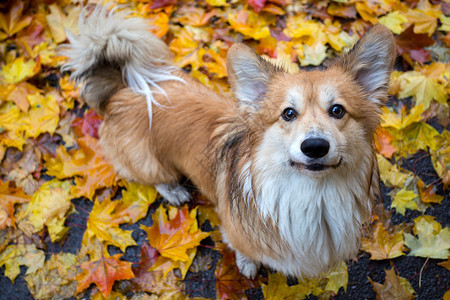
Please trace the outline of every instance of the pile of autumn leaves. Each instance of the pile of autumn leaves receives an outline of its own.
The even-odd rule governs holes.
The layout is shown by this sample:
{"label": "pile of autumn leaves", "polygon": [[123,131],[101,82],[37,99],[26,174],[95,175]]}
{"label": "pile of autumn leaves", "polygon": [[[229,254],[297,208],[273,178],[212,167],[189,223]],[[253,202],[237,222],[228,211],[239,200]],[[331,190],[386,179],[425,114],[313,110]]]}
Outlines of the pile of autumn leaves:
{"label": "pile of autumn leaves", "polygon": [[[102,120],[93,111],[84,109],[77,90],[59,69],[65,58],[57,56],[56,47],[66,41],[65,28],[77,33],[77,21],[81,10],[78,1],[59,0],[55,1],[11,1],[0,14],[0,49],[3,54],[0,64],[0,157],[1,161],[0,202],[0,266],[4,266],[5,274],[13,283],[20,273],[20,266],[28,266],[24,277],[35,299],[46,299],[56,295],[66,298],[82,294],[93,283],[95,288],[89,290],[92,300],[112,297],[125,298],[123,292],[133,292],[133,300],[153,297],[184,298],[183,280],[188,272],[203,272],[213,267],[211,257],[197,254],[197,247],[203,239],[210,237],[221,256],[215,268],[217,298],[241,298],[248,289],[261,287],[266,298],[302,298],[309,294],[326,296],[335,295],[342,286],[346,290],[348,278],[346,263],[342,264],[322,278],[301,281],[298,285],[288,286],[283,275],[274,273],[252,280],[245,279],[237,271],[233,257],[222,242],[214,209],[204,201],[197,207],[173,207],[153,204],[158,197],[154,188],[131,183],[116,177],[111,166],[103,158],[98,145],[97,129]],[[262,54],[284,60],[294,70],[301,66],[318,66],[348,48],[373,24],[382,23],[395,33],[404,71],[393,72],[390,93],[400,99],[411,97],[411,107],[400,101],[384,109],[383,122],[376,138],[381,177],[384,184],[391,189],[392,208],[403,216],[407,209],[421,212],[442,202],[443,197],[435,193],[438,184],[447,188],[450,183],[450,154],[448,125],[449,63],[448,48],[450,41],[449,5],[438,1],[418,0],[403,2],[397,0],[294,2],[287,0],[250,0],[243,2],[212,0],[196,3],[172,0],[160,1],[131,1],[128,6],[136,16],[148,19],[156,35],[165,38],[174,54],[177,65],[190,71],[192,76],[221,93],[228,94],[225,60],[227,50],[233,42],[244,40]],[[424,215],[414,218],[414,224],[391,225],[391,212],[381,205],[376,208],[371,228],[362,241],[362,249],[370,254],[372,260],[384,260],[406,255],[440,259],[448,259],[450,243],[449,227],[444,228],[430,216]],[[50,253],[46,242],[65,244],[69,229],[66,218],[77,211],[72,200],[81,197],[94,203],[87,219],[80,249],[75,253]],[[124,254],[109,255],[108,247],[114,246],[124,253],[129,246],[138,246],[130,230],[123,230],[122,225],[136,223],[147,215],[150,206],[154,209],[152,226],[139,226],[148,236],[140,247],[140,262],[136,264],[120,259]],[[419,151],[430,158],[440,181],[427,185],[415,174],[401,167],[399,162]],[[375,291],[381,295],[397,294],[411,299],[414,293],[410,283],[390,269],[386,271],[386,283],[372,282]],[[127,290],[112,288],[118,280],[130,280]],[[207,219],[214,231],[204,232],[199,228]],[[437,122],[443,129],[439,133],[429,122]],[[448,260],[441,266],[449,268]]]}

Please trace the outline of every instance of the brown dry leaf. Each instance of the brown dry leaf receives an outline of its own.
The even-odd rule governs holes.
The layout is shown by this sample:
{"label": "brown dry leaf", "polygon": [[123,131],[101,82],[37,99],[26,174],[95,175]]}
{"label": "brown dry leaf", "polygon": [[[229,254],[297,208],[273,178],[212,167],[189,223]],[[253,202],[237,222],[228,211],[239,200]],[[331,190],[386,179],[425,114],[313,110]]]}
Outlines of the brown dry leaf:
{"label": "brown dry leaf", "polygon": [[69,253],[58,253],[52,255],[36,273],[25,276],[28,288],[35,299],[65,298],[69,298],[76,294],[77,284],[75,278],[79,271],[77,267],[79,263],[76,255]]}
{"label": "brown dry leaf", "polygon": [[8,13],[0,13],[0,41],[6,38],[14,35],[28,26],[32,22],[33,17],[29,15],[23,15],[23,11],[25,7],[26,3],[22,1],[17,0],[12,2],[10,7]]}
{"label": "brown dry leaf", "polygon": [[393,267],[392,269],[385,271],[386,275],[384,285],[373,281],[369,277],[369,281],[370,281],[375,291],[377,296],[377,300],[383,300],[400,299],[404,300],[409,299],[414,299],[415,292],[408,280],[404,278],[399,276],[395,272]]}

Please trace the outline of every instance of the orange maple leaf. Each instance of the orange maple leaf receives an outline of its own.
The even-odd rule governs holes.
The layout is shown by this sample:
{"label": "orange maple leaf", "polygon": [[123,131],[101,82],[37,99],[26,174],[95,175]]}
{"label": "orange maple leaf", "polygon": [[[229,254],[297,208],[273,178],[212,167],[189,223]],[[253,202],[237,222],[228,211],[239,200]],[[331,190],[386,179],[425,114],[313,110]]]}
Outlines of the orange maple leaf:
{"label": "orange maple leaf", "polygon": [[83,272],[77,275],[75,279],[78,281],[77,292],[78,293],[89,287],[90,283],[95,283],[97,285],[104,297],[108,297],[115,281],[135,278],[131,268],[132,263],[119,260],[122,254],[117,254],[108,258],[103,256],[98,260],[85,262],[80,266],[83,270]]}
{"label": "orange maple leaf", "polygon": [[63,146],[57,149],[57,157],[45,156],[46,164],[48,169],[47,174],[62,179],[77,176],[75,180],[75,185],[72,189],[72,193],[74,197],[84,196],[90,199],[92,199],[97,189],[111,186],[116,180],[113,168],[104,158],[98,144],[98,140],[88,135],[76,139],[80,149],[66,151]]}
{"label": "orange maple leaf", "polygon": [[14,208],[15,203],[23,203],[31,201],[31,196],[24,194],[21,189],[12,188],[9,186],[9,182],[4,182],[0,181],[0,231],[7,227],[11,226],[15,227]]}
{"label": "orange maple leaf", "polygon": [[385,129],[381,127],[379,127],[376,134],[375,143],[376,147],[380,154],[381,154],[387,158],[391,158],[392,156],[397,150],[392,144],[394,140],[393,136],[390,132]]}
{"label": "orange maple leaf", "polygon": [[176,211],[176,215],[169,219],[166,210],[162,205],[156,211],[154,215],[154,223],[151,227],[141,226],[147,233],[149,242],[151,246],[158,250],[161,255],[176,261],[188,261],[190,258],[187,252],[190,249],[199,245],[201,240],[207,237],[210,233],[201,232],[198,228],[196,216],[197,208],[189,212],[187,205]]}

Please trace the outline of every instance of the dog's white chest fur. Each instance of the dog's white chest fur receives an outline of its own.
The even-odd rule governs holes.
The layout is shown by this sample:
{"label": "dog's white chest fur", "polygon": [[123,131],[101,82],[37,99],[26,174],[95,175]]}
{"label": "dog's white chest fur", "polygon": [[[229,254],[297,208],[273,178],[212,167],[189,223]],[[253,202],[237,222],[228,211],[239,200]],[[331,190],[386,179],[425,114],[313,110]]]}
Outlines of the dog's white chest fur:
{"label": "dog's white chest fur", "polygon": [[345,172],[335,172],[323,178],[313,178],[290,169],[283,169],[271,168],[266,164],[263,171],[259,168],[260,180],[251,177],[250,172],[243,172],[241,177],[245,196],[252,195],[251,187],[256,194],[256,202],[260,214],[263,219],[271,218],[275,223],[286,246],[277,247],[283,252],[275,257],[265,256],[261,259],[263,263],[286,274],[312,276],[325,271],[332,265],[348,257],[349,253],[356,254],[359,247],[360,226],[369,207],[363,207],[360,203],[367,203],[366,194],[363,184],[358,178],[358,174],[345,174]]}

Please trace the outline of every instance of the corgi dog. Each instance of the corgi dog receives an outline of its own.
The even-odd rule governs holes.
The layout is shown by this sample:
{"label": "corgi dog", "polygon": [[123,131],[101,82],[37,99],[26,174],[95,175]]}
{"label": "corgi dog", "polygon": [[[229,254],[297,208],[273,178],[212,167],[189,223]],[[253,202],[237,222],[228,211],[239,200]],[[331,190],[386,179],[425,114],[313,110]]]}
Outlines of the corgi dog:
{"label": "corgi dog", "polygon": [[178,205],[189,200],[191,194],[178,182],[183,176],[192,181],[201,193],[214,203],[221,222],[222,239],[235,251],[237,265],[241,273],[250,278],[256,275],[261,264],[290,276],[311,277],[319,276],[341,261],[355,256],[360,246],[361,225],[369,219],[373,202],[380,193],[378,168],[374,147],[374,133],[380,122],[381,107],[387,99],[388,86],[396,52],[393,34],[383,25],[376,25],[361,38],[349,52],[338,58],[327,69],[288,73],[283,66],[275,65],[260,57],[249,47],[241,43],[233,44],[227,55],[228,78],[235,100],[215,92],[172,64],[172,55],[166,44],[151,33],[145,20],[129,17],[119,12],[110,13],[104,8],[96,8],[88,17],[80,16],[79,35],[71,35],[63,53],[69,60],[62,70],[72,70],[71,78],[82,85],[81,95],[87,104],[105,117],[99,133],[102,150],[122,178],[147,185],[153,185],[170,204]]}

